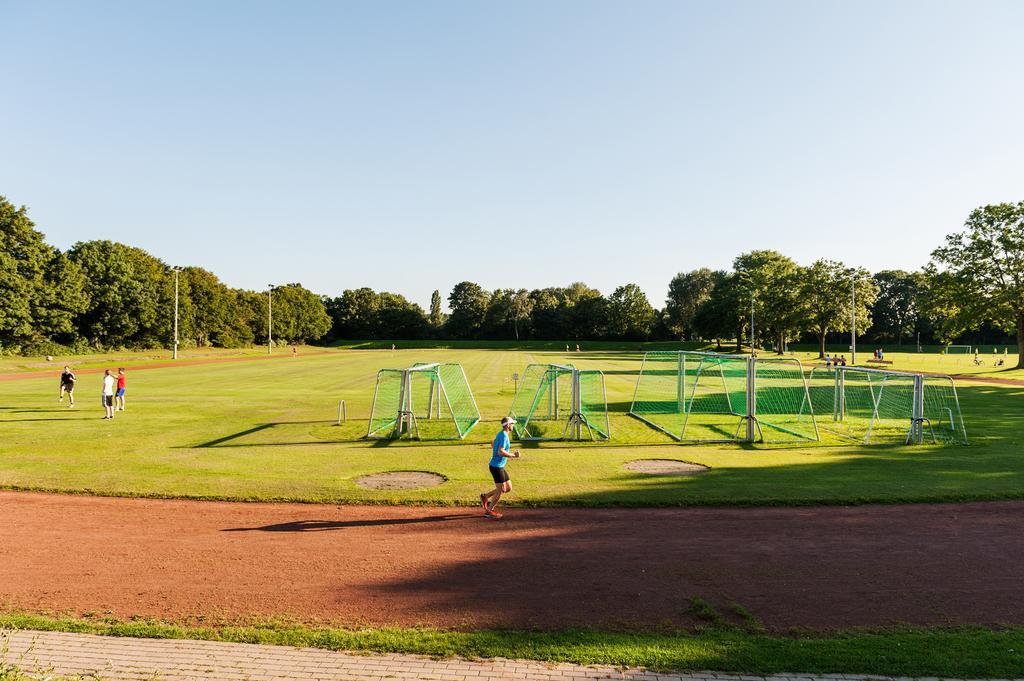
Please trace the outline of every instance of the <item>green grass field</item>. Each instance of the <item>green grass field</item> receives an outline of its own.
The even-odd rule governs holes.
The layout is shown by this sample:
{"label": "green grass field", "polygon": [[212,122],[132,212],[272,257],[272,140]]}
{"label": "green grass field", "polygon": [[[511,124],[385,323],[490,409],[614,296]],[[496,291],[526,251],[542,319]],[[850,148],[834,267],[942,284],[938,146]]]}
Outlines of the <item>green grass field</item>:
{"label": "green grass field", "polygon": [[[995,630],[978,627],[939,629],[900,628],[876,631],[853,631],[818,635],[806,632],[785,636],[767,634],[754,629],[711,625],[692,632],[509,631],[491,630],[466,632],[429,629],[340,629],[281,622],[263,622],[245,626],[194,626],[137,620],[127,622],[110,619],[63,619],[27,614],[0,614],[0,644],[4,629],[26,629],[137,637],[223,641],[385,653],[421,654],[439,658],[458,656],[471,659],[496,657],[570,663],[646,667],[653,670],[691,671],[710,670],[754,674],[800,673],[865,674],[963,679],[982,678],[1019,678],[1024,672],[1024,633],[1020,627]],[[12,664],[6,669],[0,645],[0,681],[24,681]]]}
{"label": "green grass field", "polygon": [[[260,358],[224,363],[136,370],[129,373],[128,410],[111,422],[101,420],[99,373],[80,373],[76,409],[57,404],[57,368],[43,376],[0,382],[0,419],[4,435],[0,466],[0,487],[109,494],[255,500],[444,504],[474,503],[479,490],[490,483],[485,469],[490,441],[513,398],[513,376],[531,362],[572,362],[581,368],[606,371],[613,440],[606,443],[546,443],[523,446],[524,458],[509,465],[516,487],[511,503],[550,505],[802,504],[1024,498],[1024,469],[1017,454],[1020,441],[1017,419],[1024,409],[1024,388],[962,381],[957,385],[971,446],[855,446],[832,441],[823,445],[680,445],[627,414],[642,354],[598,349],[578,354],[543,350],[474,349],[326,350],[304,348],[298,357]],[[386,367],[404,367],[418,361],[462,362],[485,420],[462,442],[385,442],[364,440],[376,370]],[[364,490],[354,482],[362,474],[398,470],[440,472],[448,481],[432,489],[405,492]],[[1018,377],[1023,373],[936,356],[890,355],[895,367]],[[625,470],[622,464],[638,458],[675,458],[709,465],[712,471],[694,478],[651,477]],[[161,363],[160,353],[137,353],[109,359],[85,357],[88,367]],[[350,420],[339,427],[334,423],[340,398],[346,400]],[[7,370],[39,372],[38,363],[23,361]]]}

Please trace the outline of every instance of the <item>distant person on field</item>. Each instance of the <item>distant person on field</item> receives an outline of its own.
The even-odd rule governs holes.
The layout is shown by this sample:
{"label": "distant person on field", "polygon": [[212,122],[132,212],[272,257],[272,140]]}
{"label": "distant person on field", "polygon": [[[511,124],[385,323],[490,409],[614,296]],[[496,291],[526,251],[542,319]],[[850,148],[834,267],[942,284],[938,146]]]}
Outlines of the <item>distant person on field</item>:
{"label": "distant person on field", "polygon": [[102,385],[101,398],[105,411],[104,420],[114,418],[114,400],[116,381],[115,377],[111,373],[111,369],[105,370]]}
{"label": "distant person on field", "polygon": [[63,402],[64,395],[67,393],[69,400],[69,408],[74,407],[74,398],[73,393],[76,380],[76,376],[71,370],[69,366],[65,365],[60,378],[60,383],[59,402]]}
{"label": "distant person on field", "polygon": [[125,411],[125,403],[126,381],[125,368],[122,367],[118,369],[118,374],[116,378],[117,382],[116,384],[117,388],[115,396],[115,406],[117,411]]}
{"label": "distant person on field", "polygon": [[506,469],[506,463],[509,458],[520,458],[520,450],[510,451],[511,443],[510,433],[517,422],[513,417],[503,417],[501,421],[502,428],[495,438],[492,444],[492,456],[489,462],[489,470],[495,485],[494,489],[489,492],[480,494],[480,500],[484,510],[484,516],[493,519],[500,519],[503,515],[495,510],[503,493],[510,493],[512,489],[511,482]]}
{"label": "distant person on field", "polygon": [[825,364],[826,368],[831,368],[832,364],[832,357],[826,354],[825,357]]}
{"label": "distant person on field", "polygon": [[576,344],[576,351],[577,353],[581,351],[580,348],[579,344]]}
{"label": "distant person on field", "polygon": [[840,358],[840,366],[841,366],[845,367],[847,363],[846,364],[846,360],[845,355],[841,355]]}

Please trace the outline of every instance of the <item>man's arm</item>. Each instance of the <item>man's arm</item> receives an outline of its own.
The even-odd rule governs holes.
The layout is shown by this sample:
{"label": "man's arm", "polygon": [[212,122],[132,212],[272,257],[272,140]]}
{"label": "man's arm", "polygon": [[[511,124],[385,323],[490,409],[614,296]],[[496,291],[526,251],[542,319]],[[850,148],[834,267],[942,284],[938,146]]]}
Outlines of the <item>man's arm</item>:
{"label": "man's arm", "polygon": [[520,454],[519,450],[515,450],[515,451],[511,453],[507,450],[503,448],[499,448],[498,455],[505,458],[520,458]]}

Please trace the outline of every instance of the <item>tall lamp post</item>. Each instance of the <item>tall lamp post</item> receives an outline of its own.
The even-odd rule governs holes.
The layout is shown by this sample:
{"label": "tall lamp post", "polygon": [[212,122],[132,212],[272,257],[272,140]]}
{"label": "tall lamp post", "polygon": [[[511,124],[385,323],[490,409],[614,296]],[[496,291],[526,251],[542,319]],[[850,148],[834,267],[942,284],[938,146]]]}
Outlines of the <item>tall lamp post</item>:
{"label": "tall lamp post", "polygon": [[855,294],[856,280],[856,269],[851,271],[851,364],[856,366],[856,298]]}
{"label": "tall lamp post", "polygon": [[173,266],[175,281],[174,312],[174,341],[172,358],[176,360],[178,357],[179,337],[178,332],[179,308],[179,274],[184,268],[180,266]]}
{"label": "tall lamp post", "polygon": [[751,355],[755,355],[755,335],[754,308],[756,292],[751,294],[750,309],[750,339]]}
{"label": "tall lamp post", "polygon": [[268,355],[272,353],[272,292],[274,288],[274,284],[268,284]]}

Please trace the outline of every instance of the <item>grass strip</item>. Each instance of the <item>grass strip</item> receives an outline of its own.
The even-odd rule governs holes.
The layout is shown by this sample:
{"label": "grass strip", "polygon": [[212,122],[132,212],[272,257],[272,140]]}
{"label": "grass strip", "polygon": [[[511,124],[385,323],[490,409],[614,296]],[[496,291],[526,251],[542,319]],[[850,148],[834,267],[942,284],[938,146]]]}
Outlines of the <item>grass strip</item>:
{"label": "grass strip", "polygon": [[[576,498],[527,500],[502,498],[502,506],[512,508],[712,508],[813,507],[883,505],[900,505],[991,502],[1024,500],[1024,491],[1003,493],[975,494],[953,493],[902,497],[864,495],[801,499],[770,497],[751,499],[678,499],[670,501],[643,498],[603,499]],[[0,484],[0,491],[132,499],[176,500],[210,502],[297,504],[343,506],[385,506],[479,508],[479,499],[411,499],[398,496],[378,499],[344,495],[298,496],[248,494],[244,495],[141,492],[126,490],[77,489],[45,486]]]}
{"label": "grass strip", "polygon": [[799,633],[784,635],[746,632],[735,628],[717,627],[698,632],[659,633],[647,632],[620,633],[576,630],[553,632],[527,631],[479,631],[465,632],[428,629],[347,629],[314,627],[270,621],[247,626],[190,626],[143,620],[53,618],[29,614],[0,614],[0,628],[56,631],[145,638],[185,639],[311,647],[333,650],[412,654],[473,659],[497,657],[553,662],[639,667],[662,671],[686,671],[709,670],[740,673],[767,674],[786,672],[866,674],[960,678],[1011,678],[1024,676],[1024,628],[1016,627],[997,630],[979,627],[940,629],[903,628],[823,634]]}

